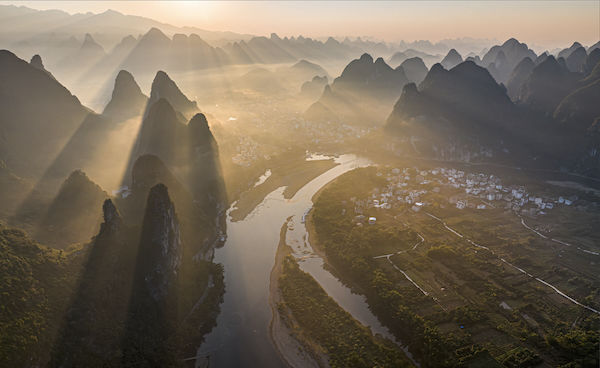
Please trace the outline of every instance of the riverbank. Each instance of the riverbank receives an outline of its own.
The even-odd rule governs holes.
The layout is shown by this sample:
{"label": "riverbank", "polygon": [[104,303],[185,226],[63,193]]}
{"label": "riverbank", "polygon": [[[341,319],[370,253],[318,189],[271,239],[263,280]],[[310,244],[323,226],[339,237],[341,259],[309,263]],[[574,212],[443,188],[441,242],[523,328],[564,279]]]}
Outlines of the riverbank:
{"label": "riverbank", "polygon": [[315,178],[334,167],[340,165],[331,160],[309,161],[299,160],[294,163],[287,163],[271,169],[272,174],[265,181],[265,182],[242,193],[236,203],[235,209],[230,212],[231,222],[236,222],[242,220],[253,211],[255,207],[262,203],[266,196],[278,188],[285,186],[284,195],[284,199],[291,199],[296,193],[299,190]]}
{"label": "riverbank", "polygon": [[[320,249],[317,241],[315,236],[316,232],[312,220],[314,209],[309,212],[309,213],[306,217],[305,223],[304,224],[306,228],[308,236],[308,241],[312,249],[314,254],[318,255],[323,261],[324,265],[335,277],[341,280],[341,275],[338,271],[328,260],[326,255],[324,251]],[[312,197],[310,201],[314,204],[322,193],[325,190],[339,178],[336,178],[320,188]],[[353,286],[359,289],[364,296],[364,290],[361,290],[358,286],[353,283],[349,283]],[[343,282],[347,284],[350,282],[344,279]]]}
{"label": "riverbank", "polygon": [[279,279],[282,274],[282,263],[285,255],[292,253],[292,249],[286,244],[286,236],[288,223],[293,216],[289,216],[281,229],[280,238],[275,258],[275,263],[270,275],[269,294],[269,302],[272,312],[272,317],[269,327],[269,334],[274,347],[282,358],[290,367],[297,368],[305,367],[312,368],[329,367],[327,355],[323,351],[321,347],[315,342],[309,341],[305,336],[301,339],[310,343],[308,344],[302,344],[295,336],[302,332],[285,308],[280,306],[283,301],[281,293],[279,289]]}

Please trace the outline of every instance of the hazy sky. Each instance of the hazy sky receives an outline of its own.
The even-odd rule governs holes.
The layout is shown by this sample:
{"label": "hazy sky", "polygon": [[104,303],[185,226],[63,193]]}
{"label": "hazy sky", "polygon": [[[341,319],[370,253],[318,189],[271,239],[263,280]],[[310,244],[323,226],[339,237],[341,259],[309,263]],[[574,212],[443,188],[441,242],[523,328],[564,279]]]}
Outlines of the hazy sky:
{"label": "hazy sky", "polygon": [[102,12],[110,8],[126,14],[139,15],[179,26],[193,26],[208,30],[219,30],[268,36],[272,31],[283,37],[303,35],[309,37],[332,36],[372,36],[390,41],[402,39],[408,41],[427,39],[434,42],[441,39],[461,37],[486,38],[496,38],[501,41],[514,37],[525,43],[549,46],[570,45],[574,40],[588,46],[600,40],[600,0],[587,1],[381,1],[377,2],[351,1],[123,1],[0,1],[0,4],[22,5],[37,9],[60,9],[71,13]]}

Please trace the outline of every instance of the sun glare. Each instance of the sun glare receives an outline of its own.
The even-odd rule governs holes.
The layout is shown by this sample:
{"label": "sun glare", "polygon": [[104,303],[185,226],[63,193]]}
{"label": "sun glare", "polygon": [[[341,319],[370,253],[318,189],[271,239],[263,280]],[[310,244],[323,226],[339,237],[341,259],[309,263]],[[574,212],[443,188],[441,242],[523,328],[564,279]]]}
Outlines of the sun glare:
{"label": "sun glare", "polygon": [[181,26],[201,26],[201,22],[210,20],[211,15],[214,15],[216,7],[220,5],[216,2],[208,1],[170,1],[168,2],[161,2],[155,3],[157,8],[157,13],[161,13],[164,21]]}

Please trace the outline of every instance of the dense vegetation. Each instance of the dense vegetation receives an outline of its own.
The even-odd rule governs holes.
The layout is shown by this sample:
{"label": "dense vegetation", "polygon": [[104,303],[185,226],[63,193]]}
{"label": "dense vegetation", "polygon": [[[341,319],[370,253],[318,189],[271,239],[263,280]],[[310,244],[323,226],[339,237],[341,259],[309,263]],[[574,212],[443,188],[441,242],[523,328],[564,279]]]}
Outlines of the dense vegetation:
{"label": "dense vegetation", "polygon": [[35,365],[44,361],[53,343],[54,337],[60,325],[61,319],[78,279],[78,271],[84,259],[85,247],[81,245],[72,246],[69,251],[60,251],[41,245],[30,239],[24,231],[0,225],[0,367],[15,367],[27,364]]}
{"label": "dense vegetation", "polygon": [[[383,176],[377,174],[380,168],[371,167],[350,172],[340,177],[321,194],[315,205],[312,221],[316,230],[317,240],[333,266],[346,278],[358,286],[364,292],[371,307],[407,340],[410,349],[420,357],[425,367],[493,366],[522,367],[538,365],[543,360],[566,367],[596,367],[598,363],[598,316],[578,307],[556,308],[540,298],[547,293],[538,285],[522,286],[524,282],[506,281],[509,275],[496,255],[459,239],[445,242],[430,240],[414,251],[411,247],[419,242],[411,227],[397,228],[399,222],[392,216],[365,206],[364,217],[377,216],[376,226],[355,226],[352,198],[367,198],[374,187],[386,187],[388,183]],[[406,271],[411,270],[425,278],[420,284],[432,281],[447,288],[457,301],[446,308],[435,298],[426,296],[392,268],[390,263]],[[530,257],[522,257],[528,244],[506,239],[499,248],[512,262],[530,262],[526,265],[541,273],[542,268],[533,264]],[[553,273],[564,272],[573,290],[590,290],[585,281],[572,275],[567,271],[558,269]],[[503,300],[518,300],[518,306],[508,311],[498,305]],[[512,351],[499,350],[488,339],[496,338]],[[391,256],[389,262],[384,258],[380,264],[372,256],[406,251]],[[423,226],[436,226],[435,220],[424,216]],[[597,288],[586,300],[593,307]],[[572,323],[577,315],[580,322],[576,326]]]}
{"label": "dense vegetation", "polygon": [[293,256],[287,255],[283,262],[283,273],[279,281],[284,300],[278,307],[282,309],[289,308],[301,327],[306,331],[327,350],[330,355],[330,364],[332,368],[391,367],[407,367],[412,365],[401,351],[395,346],[386,344],[383,340],[373,337],[370,331],[354,320],[351,315],[339,306],[307,272],[301,271]]}
{"label": "dense vegetation", "polygon": [[[189,228],[183,229],[181,252],[185,259],[169,289],[167,302],[156,301],[155,295],[140,293],[146,286],[142,264],[152,266],[153,260],[149,252],[141,253],[141,242],[149,243],[148,236],[139,237],[143,230],[139,225],[127,225],[108,199],[104,205],[105,218],[99,233],[90,243],[70,246],[67,250],[56,250],[29,239],[24,231],[0,226],[0,298],[0,367],[29,366],[80,366],[93,367],[156,366],[174,367],[183,366],[184,351],[191,344],[197,344],[204,334],[212,328],[215,316],[224,288],[222,265],[203,260],[195,261],[191,258],[198,250],[198,244],[187,242],[195,232]],[[159,211],[153,211],[160,221],[166,215]],[[203,303],[196,305],[202,295]]]}

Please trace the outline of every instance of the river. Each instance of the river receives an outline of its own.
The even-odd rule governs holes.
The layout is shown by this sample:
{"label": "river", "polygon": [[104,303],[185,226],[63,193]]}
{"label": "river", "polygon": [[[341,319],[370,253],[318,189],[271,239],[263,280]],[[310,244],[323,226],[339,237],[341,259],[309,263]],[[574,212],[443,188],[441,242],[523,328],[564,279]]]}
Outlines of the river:
{"label": "river", "polygon": [[[334,159],[339,165],[322,174],[304,186],[289,200],[284,199],[283,193],[285,187],[278,188],[267,196],[244,220],[232,222],[229,213],[234,207],[235,202],[228,211],[227,226],[228,237],[224,246],[215,250],[214,261],[224,263],[226,290],[216,327],[206,336],[206,340],[198,350],[198,356],[215,353],[210,358],[210,367],[286,367],[270,341],[268,327],[272,316],[268,301],[269,293],[269,276],[273,266],[281,228],[288,217],[292,216],[288,226],[287,241],[293,248],[298,259],[312,254],[312,249],[307,241],[307,232],[302,220],[303,216],[313,205],[311,199],[316,192],[332,180],[346,172],[358,167],[365,167],[371,164],[370,160],[351,154],[346,154]],[[301,268],[311,274],[338,303],[364,325],[371,327],[372,331],[391,338],[391,334],[379,322],[369,309],[364,297],[354,293],[322,267],[323,259],[308,257],[300,262]],[[196,363],[197,368],[205,362],[205,358],[199,358]]]}

